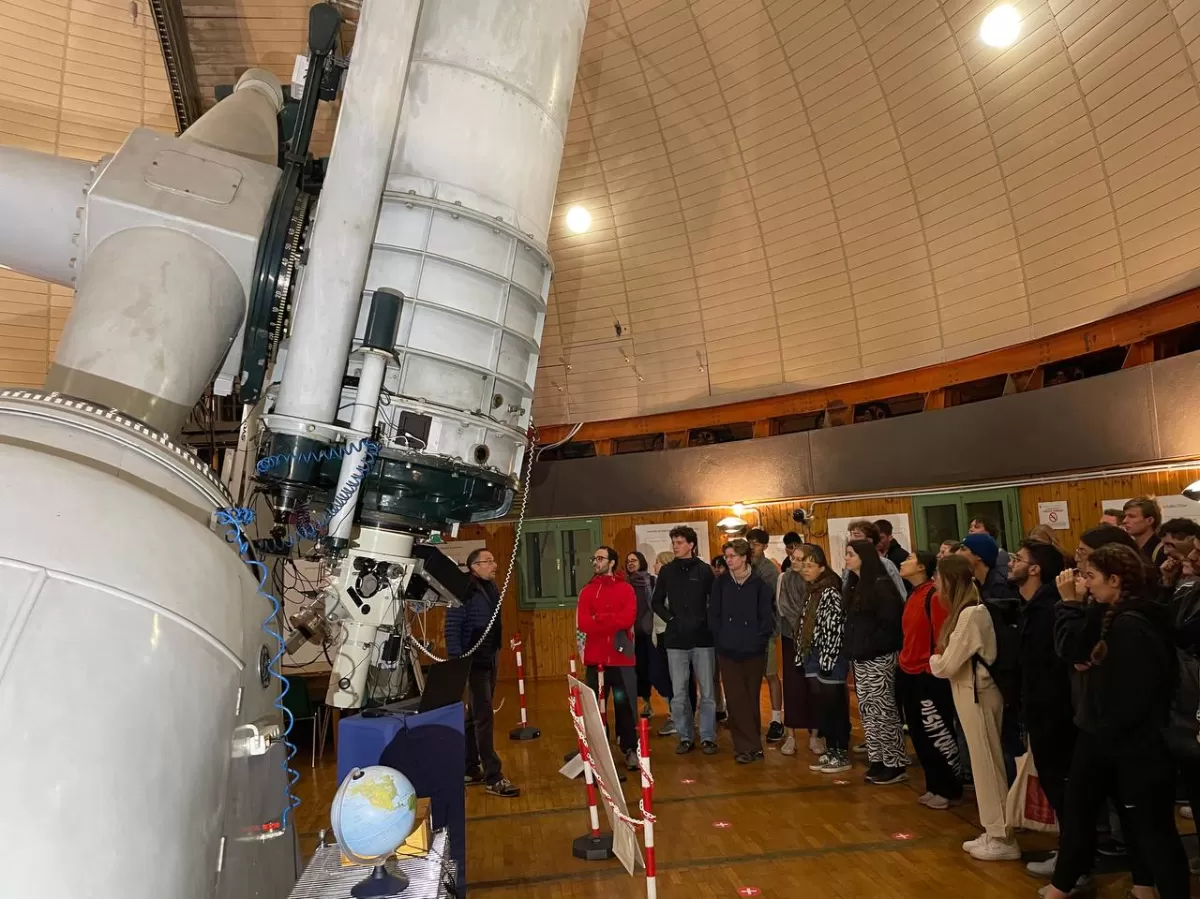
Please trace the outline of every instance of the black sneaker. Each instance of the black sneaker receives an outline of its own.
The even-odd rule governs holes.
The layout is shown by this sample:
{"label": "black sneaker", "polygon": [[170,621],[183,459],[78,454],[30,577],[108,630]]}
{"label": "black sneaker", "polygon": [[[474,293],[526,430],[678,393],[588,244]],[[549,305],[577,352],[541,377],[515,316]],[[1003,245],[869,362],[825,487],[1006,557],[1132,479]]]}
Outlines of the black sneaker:
{"label": "black sneaker", "polygon": [[872,762],[864,776],[864,781],[868,783],[874,783],[877,777],[881,776],[887,769],[881,762]]}
{"label": "black sneaker", "polygon": [[726,710],[721,709],[716,712],[715,719],[719,722],[725,722],[728,716]]}
{"label": "black sneaker", "polygon": [[498,780],[486,785],[486,791],[490,794],[505,798],[514,798],[520,796],[521,790],[510,782],[507,778],[502,777]]}
{"label": "black sneaker", "polygon": [[764,756],[762,750],[754,750],[738,753],[734,756],[735,760],[738,764],[750,764],[756,761],[762,760]]}
{"label": "black sneaker", "polygon": [[688,740],[681,740],[675,750],[676,754],[681,755],[691,752],[694,747],[692,742]]}
{"label": "black sneaker", "polygon": [[783,723],[776,721],[772,721],[769,725],[766,735],[766,742],[771,743],[777,743],[782,741],[785,736],[785,729]]}
{"label": "black sneaker", "polygon": [[716,754],[718,751],[718,747],[715,741],[708,740],[702,741],[701,746],[702,752],[707,755]]}
{"label": "black sneaker", "polygon": [[907,770],[902,767],[891,767],[883,766],[879,773],[875,775],[871,782],[876,785],[888,785],[902,783],[908,779]]}
{"label": "black sneaker", "polygon": [[485,784],[485,777],[483,773],[480,769],[466,771],[464,779],[465,785],[470,786],[476,786]]}
{"label": "black sneaker", "polygon": [[1098,842],[1096,851],[1103,856],[1115,858],[1122,858],[1128,855],[1126,844],[1109,837]]}

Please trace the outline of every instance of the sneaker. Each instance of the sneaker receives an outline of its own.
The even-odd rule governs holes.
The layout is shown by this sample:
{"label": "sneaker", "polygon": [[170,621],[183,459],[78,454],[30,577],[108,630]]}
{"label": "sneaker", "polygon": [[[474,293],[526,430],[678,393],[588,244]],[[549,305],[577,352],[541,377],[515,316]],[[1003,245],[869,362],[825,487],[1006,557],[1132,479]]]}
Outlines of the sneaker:
{"label": "sneaker", "polygon": [[945,810],[949,808],[951,804],[950,800],[946,798],[935,794],[931,794],[931,798],[921,804],[932,810]]}
{"label": "sneaker", "polygon": [[780,754],[788,756],[794,756],[797,752],[794,732],[789,731],[780,747]]}
{"label": "sneaker", "polygon": [[752,762],[757,762],[762,760],[763,754],[761,749],[755,749],[748,752],[740,752],[732,758],[740,765],[748,765]]}
{"label": "sneaker", "polygon": [[1055,870],[1058,854],[1057,852],[1053,852],[1050,857],[1042,861],[1037,861],[1031,862],[1026,865],[1026,871],[1031,876],[1043,879],[1048,879],[1053,877]]}
{"label": "sneaker", "polygon": [[766,742],[771,743],[777,743],[782,741],[785,736],[785,728],[781,721],[772,721],[769,725],[766,734]]}
{"label": "sneaker", "polygon": [[693,743],[689,740],[681,740],[675,750],[676,754],[681,755],[691,752],[693,748]]}
{"label": "sneaker", "polygon": [[1098,853],[1107,857],[1118,858],[1126,857],[1128,853],[1126,845],[1118,840],[1108,837],[1098,843],[1096,850]]}
{"label": "sneaker", "polygon": [[1015,840],[1003,840],[990,837],[985,835],[983,842],[976,845],[968,852],[973,859],[987,861],[1008,861],[1019,860],[1021,856],[1021,849]]}
{"label": "sneaker", "polygon": [[822,755],[826,752],[827,746],[825,739],[815,735],[811,735],[809,739],[808,747],[810,752],[818,756]]}
{"label": "sneaker", "polygon": [[828,760],[820,769],[820,773],[827,774],[838,774],[850,770],[852,766],[847,756],[840,753],[836,753],[831,755]]}
{"label": "sneaker", "polygon": [[826,752],[819,757],[814,763],[810,764],[809,769],[810,771],[821,772],[826,764],[832,759],[835,753],[831,752]]}
{"label": "sneaker", "polygon": [[908,779],[907,771],[903,768],[899,767],[894,768],[884,766],[881,770],[870,782],[876,785],[889,785],[901,783]]}
{"label": "sneaker", "polygon": [[885,766],[880,762],[871,762],[864,776],[864,782],[873,783],[878,776],[885,770]]}
{"label": "sneaker", "polygon": [[490,794],[505,798],[514,798],[520,796],[521,790],[510,782],[507,778],[502,777],[493,783],[486,784],[486,791]]}
{"label": "sneaker", "polygon": [[712,740],[704,740],[701,744],[701,749],[704,754],[711,755],[718,753],[718,746],[716,742]]}
{"label": "sneaker", "polygon": [[481,769],[476,769],[465,773],[464,780],[465,786],[476,786],[485,784],[485,777]]}
{"label": "sneaker", "polygon": [[917,800],[919,804],[924,805],[933,798],[934,794],[931,792],[927,791],[920,795]]}
{"label": "sneaker", "polygon": [[669,716],[666,722],[658,732],[658,736],[668,736],[677,735],[678,732],[672,720]]}
{"label": "sneaker", "polygon": [[625,760],[628,771],[640,771],[640,765],[637,750],[630,750],[625,753]]}
{"label": "sneaker", "polygon": [[968,853],[977,846],[982,844],[987,838],[987,834],[984,833],[973,839],[965,841],[962,845],[962,850]]}

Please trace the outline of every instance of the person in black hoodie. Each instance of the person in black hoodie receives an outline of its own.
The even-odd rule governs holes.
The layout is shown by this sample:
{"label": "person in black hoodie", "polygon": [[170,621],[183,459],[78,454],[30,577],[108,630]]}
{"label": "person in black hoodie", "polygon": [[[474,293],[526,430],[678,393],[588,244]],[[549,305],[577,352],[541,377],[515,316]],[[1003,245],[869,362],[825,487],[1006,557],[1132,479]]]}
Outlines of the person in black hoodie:
{"label": "person in black hoodie", "polygon": [[665,643],[672,684],[671,716],[680,740],[676,750],[677,754],[685,754],[693,749],[694,716],[690,696],[690,684],[693,674],[699,685],[700,701],[700,737],[702,750],[707,754],[716,753],[716,705],[714,696],[715,654],[713,638],[708,621],[708,602],[714,578],[708,561],[696,558],[697,535],[689,526],[677,526],[670,531],[674,559],[660,570],[651,603],[653,610],[666,624],[666,630],[659,638]]}
{"label": "person in black hoodie", "polygon": [[670,701],[669,677],[665,679],[667,683],[657,680],[656,649],[653,643],[653,613],[650,607],[653,590],[653,582],[645,556],[639,550],[627,554],[625,563],[626,579],[634,591],[637,601],[635,628],[636,674],[638,694],[642,704],[641,717],[653,717],[650,701],[652,687],[657,688],[665,700]]}
{"label": "person in black hoodie", "polygon": [[897,654],[903,645],[902,619],[904,600],[883,565],[874,543],[868,540],[853,540],[847,545],[845,562],[849,575],[845,585],[846,626],[845,641],[849,657],[853,660],[856,693],[867,745],[870,767],[865,778],[867,782],[880,785],[899,783],[907,779],[907,759],[896,694]]}
{"label": "person in black hoodie", "polygon": [[[1018,649],[1021,676],[1020,689],[1020,711],[1041,786],[1057,817],[1061,819],[1065,809],[1066,785],[1076,738],[1071,697],[1070,666],[1059,657],[1055,648],[1056,609],[1060,599],[1056,580],[1066,564],[1062,554],[1053,544],[1027,539],[1010,558],[1010,580],[1021,596]],[[1057,852],[1047,860],[1029,863],[1026,868],[1032,876],[1053,877]]]}
{"label": "person in black hoodie", "polygon": [[1163,732],[1177,675],[1168,608],[1150,598],[1157,577],[1145,558],[1127,546],[1109,544],[1094,551],[1088,560],[1085,582],[1093,602],[1086,605],[1076,599],[1073,570],[1064,571],[1057,580],[1063,599],[1057,610],[1056,639],[1059,654],[1080,673],[1075,705],[1076,740],[1060,826],[1060,851],[1051,885],[1043,891],[1049,899],[1066,899],[1080,877],[1090,870],[1096,845],[1095,820],[1106,799],[1112,798],[1120,814],[1132,865],[1135,898],[1184,899],[1189,896],[1189,865],[1174,823],[1174,767]]}
{"label": "person in black hoodie", "polygon": [[775,625],[773,589],[752,567],[750,543],[743,539],[735,539],[722,546],[728,570],[714,582],[709,604],[709,621],[720,662],[727,702],[728,719],[737,763],[746,764],[763,758],[761,723],[761,685],[766,668],[768,644],[774,633]]}
{"label": "person in black hoodie", "polygon": [[502,630],[499,609],[501,598],[495,580],[497,565],[491,550],[482,548],[471,551],[467,559],[467,566],[470,573],[468,593],[461,606],[448,607],[444,621],[444,633],[448,657],[460,657],[474,648],[468,679],[468,702],[465,726],[466,742],[466,784],[471,785],[484,784],[490,794],[507,798],[519,797],[521,791],[502,775],[501,760],[494,747],[494,721],[493,698],[497,677],[497,660]]}

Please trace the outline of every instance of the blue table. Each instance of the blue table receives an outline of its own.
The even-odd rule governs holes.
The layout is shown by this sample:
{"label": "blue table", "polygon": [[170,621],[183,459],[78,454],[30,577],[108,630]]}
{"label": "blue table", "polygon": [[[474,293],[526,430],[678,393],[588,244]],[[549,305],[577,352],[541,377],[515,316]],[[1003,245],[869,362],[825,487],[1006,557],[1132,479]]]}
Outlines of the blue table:
{"label": "blue table", "polygon": [[452,856],[458,865],[459,895],[465,895],[466,871],[465,827],[465,761],[464,708],[461,702],[422,714],[395,712],[386,706],[378,710],[380,717],[365,717],[361,714],[342,719],[339,725],[337,767],[339,784],[352,768],[381,764],[401,771],[413,784],[418,796],[430,798],[434,829],[449,827]]}

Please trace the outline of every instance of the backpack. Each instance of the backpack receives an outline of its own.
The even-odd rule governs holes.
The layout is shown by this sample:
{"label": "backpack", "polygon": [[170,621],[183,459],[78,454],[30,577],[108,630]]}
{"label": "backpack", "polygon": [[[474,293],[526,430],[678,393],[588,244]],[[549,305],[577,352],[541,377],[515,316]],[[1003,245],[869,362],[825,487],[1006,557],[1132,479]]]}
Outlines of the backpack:
{"label": "backpack", "polygon": [[[1019,705],[1020,687],[1019,632],[1019,615],[1015,604],[1002,604],[986,600],[981,603],[989,612],[996,637],[997,653],[994,661],[989,665],[976,654],[972,659],[973,673],[977,670],[976,666],[981,665],[986,669],[999,689],[1003,698],[1005,709],[1016,709]],[[976,686],[976,703],[978,698]]]}

